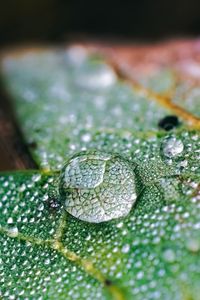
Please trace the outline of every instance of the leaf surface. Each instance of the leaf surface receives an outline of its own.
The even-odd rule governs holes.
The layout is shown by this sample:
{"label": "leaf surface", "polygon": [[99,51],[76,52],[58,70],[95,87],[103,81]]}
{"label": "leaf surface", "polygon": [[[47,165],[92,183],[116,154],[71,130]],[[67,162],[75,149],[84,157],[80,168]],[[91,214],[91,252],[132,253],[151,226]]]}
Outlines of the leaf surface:
{"label": "leaf surface", "polygon": [[[199,299],[200,291],[199,285],[200,271],[199,201],[200,185],[200,136],[198,126],[198,117],[193,116],[179,100],[180,112],[179,118],[181,125],[167,133],[157,126],[161,119],[174,112],[175,96],[166,107],[166,95],[174,85],[173,70],[164,68],[154,77],[141,74],[138,83],[132,85],[118,78],[113,67],[78,46],[67,50],[28,51],[17,56],[11,55],[4,58],[2,65],[2,72],[5,85],[13,100],[17,118],[39,170],[2,174],[0,178],[0,192],[1,196],[0,209],[1,256],[0,277],[0,295],[6,299],[144,299]],[[108,153],[118,153],[128,161],[134,170],[138,197],[136,203],[127,217],[98,224],[89,223],[76,219],[66,212],[64,202],[60,199],[58,190],[59,172],[65,161],[72,155],[80,151],[94,149]],[[190,112],[195,111],[196,102],[192,102]],[[175,87],[175,92],[186,83],[182,80],[180,85]]]}

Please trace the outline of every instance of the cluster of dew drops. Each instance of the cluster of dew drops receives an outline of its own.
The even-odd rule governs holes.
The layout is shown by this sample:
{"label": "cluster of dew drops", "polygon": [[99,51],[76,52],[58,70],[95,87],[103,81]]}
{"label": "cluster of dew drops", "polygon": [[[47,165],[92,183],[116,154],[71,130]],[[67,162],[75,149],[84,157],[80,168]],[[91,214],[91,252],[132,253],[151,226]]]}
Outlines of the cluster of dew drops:
{"label": "cluster of dew drops", "polygon": [[[95,255],[94,259],[100,269],[111,278],[115,278],[119,279],[125,276],[128,271],[133,269],[133,261],[136,272],[135,279],[131,278],[127,279],[127,285],[131,285],[133,294],[147,294],[146,299],[160,299],[162,292],[156,288],[156,280],[152,280],[146,284],[136,285],[144,280],[145,276],[141,260],[148,259],[153,262],[148,271],[150,278],[157,268],[157,277],[164,278],[166,274],[166,269],[158,266],[159,261],[153,252],[150,256],[145,250],[139,259],[137,251],[130,250],[140,245],[147,246],[150,242],[154,245],[160,244],[161,239],[166,233],[166,225],[170,217],[174,218],[177,222],[172,231],[169,237],[170,241],[177,240],[177,245],[180,245],[181,235],[181,230],[193,229],[198,231],[200,227],[200,223],[196,219],[192,225],[188,220],[191,216],[195,218],[196,211],[192,212],[186,210],[181,206],[172,203],[154,211],[149,217],[148,213],[140,217],[132,215],[125,219],[118,222],[115,226],[121,233],[124,239],[128,233],[129,229],[134,230],[140,230],[141,236],[134,239],[132,244],[124,242],[120,240],[116,241],[116,236],[109,237],[106,243],[105,249],[101,249],[103,237],[101,230],[93,235],[89,233],[85,240],[86,244],[93,241],[97,241],[95,247],[90,245],[87,249],[91,256]],[[125,189],[127,184],[129,189],[129,179],[134,187],[135,174],[131,164],[122,157],[114,154],[89,150],[74,155],[66,164],[61,172],[61,184],[60,188],[65,200],[65,207],[68,212],[78,219],[90,222],[99,223],[128,215],[137,198],[137,194],[136,189],[131,190],[127,197],[117,195],[116,201],[122,201],[122,207],[124,203],[125,209],[121,209],[118,205],[117,215],[115,210],[112,206],[112,200],[106,201],[104,209],[110,214],[103,213],[99,206],[92,201],[87,204],[87,200],[94,191],[105,180],[109,190],[116,178],[112,178],[113,174],[112,169],[119,172],[114,174],[120,179],[121,174],[125,175],[129,172],[128,180],[124,181],[120,187]],[[174,160],[178,159],[178,167],[175,174],[179,175],[184,168],[187,168],[187,159],[182,155],[184,150],[189,152],[190,147],[184,144],[182,138],[177,138],[172,134],[162,139],[160,146],[161,155],[168,166],[172,166]],[[168,264],[172,265],[171,269],[175,274],[178,270],[178,255],[175,249],[168,247],[162,251],[162,259]],[[197,253],[200,249],[200,242],[197,237],[186,234],[184,242],[185,249],[193,253]],[[198,185],[198,182],[189,181],[184,194],[192,195]],[[120,255],[125,255],[126,266],[125,271],[117,269],[121,262]],[[107,259],[109,260],[113,254],[118,258],[110,270],[107,266]],[[192,196],[191,202],[196,205],[196,209],[200,208],[198,202],[200,195]],[[188,275],[183,271],[180,276],[181,280],[188,281]],[[79,193],[73,198],[69,193],[69,189],[73,195],[73,189],[78,189]],[[74,236],[75,241],[78,243],[77,247],[81,254],[79,237]],[[104,195],[99,189],[101,202],[104,202]],[[102,263],[101,258],[103,254],[104,256],[106,251],[106,261]],[[180,218],[186,221],[182,225],[177,223]],[[166,284],[172,285],[173,291],[173,283],[169,277]],[[192,135],[192,141],[197,141],[198,135]],[[197,267],[192,263],[190,268],[196,271]],[[108,250],[110,244],[114,245],[108,254]],[[199,150],[196,148],[197,159],[199,159]],[[83,164],[86,167],[82,173]],[[92,176],[97,171],[97,176]],[[96,250],[99,256],[100,257],[96,257]],[[88,209],[84,209],[84,203]],[[80,194],[83,188],[84,193]],[[83,206],[80,204],[83,199]],[[128,253],[129,259],[126,261]]]}
{"label": "cluster of dew drops", "polygon": [[[76,154],[66,163],[61,172],[60,181],[60,192],[65,203],[66,210],[75,217],[85,221],[97,223],[106,221],[121,217],[125,217],[129,213],[137,199],[136,176],[134,169],[134,165],[123,157],[114,153],[108,153],[97,150],[88,150]],[[187,169],[188,165],[187,155],[189,157],[191,150],[189,143],[186,148],[181,138],[177,138],[172,134],[161,139],[160,148],[160,155],[166,165],[173,167],[172,175],[180,175],[183,170]],[[195,149],[196,159],[198,159],[199,149]],[[198,135],[193,135],[192,140],[195,141],[198,139]],[[194,182],[193,187],[197,187],[198,183]],[[195,172],[195,166],[190,170]]]}
{"label": "cluster of dew drops", "polygon": [[[94,223],[99,223],[127,216],[137,200],[136,175],[130,160],[114,153],[97,150],[88,150],[77,153],[70,158],[63,167],[59,179],[59,192],[60,196],[63,201],[66,211],[79,220]],[[140,243],[144,246],[149,243],[149,238],[144,236],[151,230],[152,244],[159,244],[160,240],[158,232],[158,228],[161,224],[161,236],[165,234],[165,230],[166,220],[170,214],[176,213],[178,219],[180,213],[183,219],[189,219],[190,213],[184,210],[181,206],[177,207],[173,204],[170,206],[164,206],[161,213],[165,213],[164,218],[159,210],[156,209],[150,220],[148,214],[140,217],[131,216],[127,221],[121,220],[115,224],[116,228],[121,231],[122,236],[126,236],[128,229],[134,230],[139,227],[144,237],[142,240],[135,238],[131,245],[130,243],[121,244],[116,240],[114,240],[114,246],[107,255],[105,262],[98,266],[102,271],[110,276],[120,279],[123,275],[123,271],[119,272],[117,268],[119,261],[109,270],[106,264],[112,254],[115,255],[119,252],[126,256],[126,254],[131,252],[136,257],[137,253],[131,251],[132,247],[137,247]],[[173,167],[175,161],[175,174],[179,175],[183,170],[187,169],[189,159],[190,145],[183,144],[187,137],[178,138],[173,134],[161,139],[160,148],[160,154],[166,164]],[[152,289],[152,294],[148,299],[160,299],[160,293],[156,288],[156,281],[151,281],[148,286],[144,284],[138,287],[136,283],[142,281],[145,275],[141,268],[142,263],[140,259],[134,259],[134,267],[137,271],[135,280],[131,279],[126,283],[133,287],[133,294],[145,293],[147,289]],[[200,251],[200,245],[199,240],[189,236],[185,242],[188,250],[194,253]],[[12,217],[8,217],[7,222],[8,236],[17,238],[19,231]],[[35,184],[39,183],[41,179],[41,175],[34,175],[31,180],[26,184],[22,184],[18,189],[19,192],[23,192],[27,189],[31,189]],[[166,248],[163,252],[163,259],[169,264],[175,262],[177,258],[174,250],[170,248]],[[41,216],[48,198],[48,192],[45,191],[41,203],[37,203],[37,214]],[[185,190],[186,194],[191,195],[199,183],[190,181]],[[158,262],[155,257],[155,253],[147,257],[145,250],[141,259],[150,259],[156,265]],[[181,225],[176,225],[172,234],[171,239],[177,238],[181,229]],[[86,243],[98,238],[89,233],[85,240]],[[89,134],[85,134],[82,138],[84,143],[90,142],[91,138]],[[131,256],[130,256],[124,272],[132,268]],[[192,196],[192,201],[195,205],[200,199],[200,195]],[[196,153],[195,161],[200,161],[200,149],[196,148]],[[9,190],[8,194],[3,196],[0,208],[1,210],[9,194]],[[165,276],[165,269],[159,269],[157,275],[161,277]],[[52,178],[42,187],[47,191],[53,179]],[[5,180],[2,186],[6,188],[10,185],[9,180]],[[191,139],[194,143],[198,141],[198,136],[194,135]],[[87,248],[88,253],[94,252],[93,245]],[[195,229],[200,230],[200,223],[196,222]],[[94,297],[101,299],[100,290]],[[54,233],[54,222],[49,235]],[[182,276],[185,281],[187,278],[187,274],[183,273]],[[96,248],[101,247],[101,243],[97,241]],[[50,262],[47,258],[44,263],[48,266]],[[102,238],[102,233],[99,229],[100,242]],[[111,243],[109,238],[107,244],[108,249]],[[195,166],[191,167],[190,171],[195,171]],[[80,237],[73,236],[76,242]],[[39,197],[35,194],[32,201]],[[67,278],[61,278],[58,273],[61,282]],[[116,181],[119,182],[116,190]],[[79,274],[80,277],[82,281],[82,274]],[[69,293],[72,293],[74,286]],[[81,295],[77,294],[77,299]],[[89,290],[91,287],[88,283]],[[75,294],[72,295],[76,299]],[[92,294],[88,299],[92,298]],[[10,295],[9,299],[13,299]]]}

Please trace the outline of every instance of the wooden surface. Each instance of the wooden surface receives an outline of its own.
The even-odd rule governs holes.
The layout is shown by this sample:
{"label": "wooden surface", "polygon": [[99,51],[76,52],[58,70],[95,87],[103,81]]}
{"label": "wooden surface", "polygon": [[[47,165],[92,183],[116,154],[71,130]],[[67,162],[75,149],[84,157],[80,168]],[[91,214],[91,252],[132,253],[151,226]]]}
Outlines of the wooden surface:
{"label": "wooden surface", "polygon": [[23,169],[32,168],[36,168],[36,167],[30,155],[26,145],[15,121],[12,111],[11,107],[10,107],[8,98],[3,91],[3,89],[1,86],[0,93],[0,171],[11,170]]}

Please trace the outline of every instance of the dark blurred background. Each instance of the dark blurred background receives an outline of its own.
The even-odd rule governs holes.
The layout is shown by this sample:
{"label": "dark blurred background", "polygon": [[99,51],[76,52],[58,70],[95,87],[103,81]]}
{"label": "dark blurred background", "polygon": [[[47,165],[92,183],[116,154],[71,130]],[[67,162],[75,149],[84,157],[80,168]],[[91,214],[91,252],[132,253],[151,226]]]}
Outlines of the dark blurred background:
{"label": "dark blurred background", "polygon": [[69,37],[79,34],[98,36],[106,38],[113,37],[118,37],[126,39],[144,40],[161,39],[171,36],[197,36],[200,32],[200,0],[132,0],[122,1],[102,0],[98,1],[92,0],[71,0],[67,1],[63,0],[1,0],[0,9],[0,41],[2,45],[11,44],[16,42],[35,41],[64,41]]}
{"label": "dark blurred background", "polygon": [[[121,41],[155,41],[169,38],[184,37],[197,37],[200,33],[200,0],[120,0],[100,0],[98,1],[92,0],[0,0],[0,45],[1,49],[19,44],[33,43],[58,43],[81,38],[111,39]],[[6,95],[0,85],[0,170],[31,168],[35,167],[16,122]]]}

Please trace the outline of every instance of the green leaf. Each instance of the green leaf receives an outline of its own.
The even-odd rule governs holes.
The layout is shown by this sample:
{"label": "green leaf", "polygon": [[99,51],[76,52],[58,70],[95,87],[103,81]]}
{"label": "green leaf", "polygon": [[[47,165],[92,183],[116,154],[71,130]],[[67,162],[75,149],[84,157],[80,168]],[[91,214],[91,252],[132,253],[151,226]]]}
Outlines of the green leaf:
{"label": "green leaf", "polygon": [[[5,299],[114,299],[118,300],[131,299],[199,299],[200,291],[199,283],[200,273],[200,218],[199,192],[200,172],[200,135],[198,129],[187,127],[188,118],[180,111],[181,126],[167,133],[158,128],[159,120],[171,113],[171,104],[166,108],[161,107],[162,101],[154,101],[150,98],[164,98],[137,85],[131,86],[119,80],[111,67],[94,57],[88,57],[83,51],[74,61],[74,48],[67,51],[56,51],[28,52],[19,56],[8,56],[4,59],[2,72],[6,87],[13,99],[17,117],[25,138],[40,169],[35,171],[19,172],[0,175],[0,216],[0,260],[0,295]],[[119,154],[134,172],[137,200],[130,213],[125,217],[97,224],[85,222],[67,213],[67,204],[59,195],[59,171],[68,158],[82,151],[91,149],[112,155]],[[166,91],[172,84],[172,72],[164,71],[157,82],[146,79],[148,85],[158,92]],[[102,163],[93,162],[97,173],[102,167]],[[90,165],[87,165],[86,179],[90,179]],[[74,186],[69,192],[74,194]],[[98,173],[94,180],[99,180]],[[105,175],[100,180],[105,180]]]}
{"label": "green leaf", "polygon": [[47,168],[59,169],[68,156],[91,145],[93,139],[99,131],[103,133],[110,131],[118,132],[124,134],[129,134],[129,130],[142,130],[147,135],[150,130],[153,131],[157,130],[158,120],[170,113],[154,102],[149,102],[136,91],[134,91],[127,85],[117,80],[115,75],[111,68],[106,65],[101,61],[88,58],[78,65],[74,64],[69,53],[63,52],[46,51],[35,54],[31,52],[17,58],[8,58],[4,60],[3,69],[6,83],[9,91],[15,99],[14,103],[17,116],[21,125],[22,130],[28,143],[38,145],[33,150],[33,154],[40,167]]}
{"label": "green leaf", "polygon": [[[0,293],[3,299],[66,299],[66,294],[70,299],[79,298],[88,299],[99,292],[104,299],[104,292],[100,283],[81,268],[82,263],[77,259],[75,254],[68,252],[59,245],[60,234],[62,233],[63,209],[60,203],[48,195],[48,191],[51,189],[53,177],[39,174],[35,172],[21,173],[18,172],[11,175],[2,175],[0,180],[1,198],[1,222],[0,233],[1,245],[0,249],[1,257]],[[75,260],[75,264],[71,261]]]}

